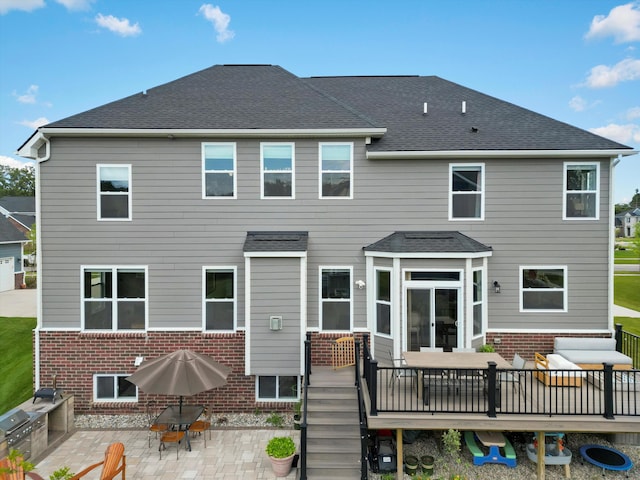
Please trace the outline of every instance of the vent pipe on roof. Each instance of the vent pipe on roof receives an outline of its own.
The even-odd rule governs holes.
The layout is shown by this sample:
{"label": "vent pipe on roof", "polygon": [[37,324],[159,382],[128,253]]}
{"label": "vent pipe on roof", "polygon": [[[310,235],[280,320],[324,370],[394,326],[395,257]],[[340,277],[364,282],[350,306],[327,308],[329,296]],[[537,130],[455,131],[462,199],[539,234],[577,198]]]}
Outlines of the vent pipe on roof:
{"label": "vent pipe on roof", "polygon": [[423,115],[426,115],[428,112],[428,107],[427,102],[424,102],[423,107]]}
{"label": "vent pipe on roof", "polygon": [[462,101],[462,109],[461,113],[464,114],[466,113],[466,101]]}

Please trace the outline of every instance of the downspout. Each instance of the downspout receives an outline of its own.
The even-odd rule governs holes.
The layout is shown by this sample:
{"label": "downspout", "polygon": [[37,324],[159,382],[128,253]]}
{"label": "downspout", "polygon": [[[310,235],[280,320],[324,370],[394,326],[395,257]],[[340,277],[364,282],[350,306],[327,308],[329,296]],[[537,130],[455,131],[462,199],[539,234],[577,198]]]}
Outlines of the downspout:
{"label": "downspout", "polygon": [[[609,189],[609,216],[608,220],[609,224],[609,250],[608,254],[609,266],[608,293],[608,327],[613,337],[614,333],[614,315],[613,311],[614,299],[614,278],[615,272],[614,259],[615,237],[615,213],[614,190],[615,167],[620,163],[621,159],[620,154],[616,159],[612,158],[610,162]],[[613,226],[610,224],[612,219],[614,222]]]}

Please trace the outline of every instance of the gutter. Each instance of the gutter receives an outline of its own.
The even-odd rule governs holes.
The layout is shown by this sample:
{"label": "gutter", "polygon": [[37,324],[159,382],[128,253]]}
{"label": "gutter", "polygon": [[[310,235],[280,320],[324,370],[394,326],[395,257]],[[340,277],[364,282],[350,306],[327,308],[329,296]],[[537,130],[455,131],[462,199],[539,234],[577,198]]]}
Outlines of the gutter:
{"label": "gutter", "polygon": [[366,157],[371,160],[436,159],[493,158],[592,158],[630,156],[639,152],[631,149],[610,149],[608,150],[454,150],[432,151],[367,151]]}

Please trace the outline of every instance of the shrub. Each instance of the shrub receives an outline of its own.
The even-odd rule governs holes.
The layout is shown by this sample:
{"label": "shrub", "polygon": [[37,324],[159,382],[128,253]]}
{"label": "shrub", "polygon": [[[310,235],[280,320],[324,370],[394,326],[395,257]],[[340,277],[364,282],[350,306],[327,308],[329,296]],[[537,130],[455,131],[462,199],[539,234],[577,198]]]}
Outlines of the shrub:
{"label": "shrub", "polygon": [[268,443],[265,450],[268,456],[275,458],[285,458],[289,457],[295,453],[295,443],[291,437],[273,437]]}

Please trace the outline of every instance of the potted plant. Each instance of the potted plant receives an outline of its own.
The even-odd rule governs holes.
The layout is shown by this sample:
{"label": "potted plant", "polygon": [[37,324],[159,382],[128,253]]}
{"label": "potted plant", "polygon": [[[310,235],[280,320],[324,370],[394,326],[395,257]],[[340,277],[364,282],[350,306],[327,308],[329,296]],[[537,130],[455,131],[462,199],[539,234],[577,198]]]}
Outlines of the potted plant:
{"label": "potted plant", "polygon": [[294,429],[296,430],[300,430],[301,415],[302,401],[300,400],[293,404],[294,416],[293,414]]}
{"label": "potted plant", "polygon": [[281,437],[273,437],[268,443],[266,447],[266,452],[271,461],[272,467],[276,477],[284,477],[289,474],[296,449],[295,444],[292,438],[283,436]]}

